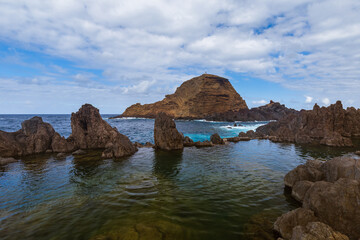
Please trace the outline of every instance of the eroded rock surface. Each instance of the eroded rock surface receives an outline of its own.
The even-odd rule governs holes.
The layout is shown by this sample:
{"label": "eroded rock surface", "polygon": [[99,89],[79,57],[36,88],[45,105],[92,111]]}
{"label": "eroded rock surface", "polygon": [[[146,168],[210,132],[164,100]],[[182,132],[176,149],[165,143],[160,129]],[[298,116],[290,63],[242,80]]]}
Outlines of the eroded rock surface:
{"label": "eroded rock surface", "polygon": [[163,112],[175,119],[181,118],[190,119],[199,119],[204,118],[211,114],[218,113],[223,113],[229,111],[238,111],[241,109],[248,109],[246,103],[236,91],[228,80],[228,79],[209,74],[204,74],[184,82],[180,87],[178,87],[174,94],[168,95],[161,101],[151,104],[142,105],[138,103],[128,107],[120,117],[138,117],[155,118],[157,114]]}
{"label": "eroded rock surface", "polygon": [[224,140],[218,135],[220,134],[214,133],[216,134],[211,135],[210,140],[213,144],[218,144],[220,145],[225,144]]}
{"label": "eroded rock surface", "polygon": [[[294,198],[302,203],[302,209],[311,210],[322,224],[301,225],[301,227],[297,227],[291,239],[347,239],[348,236],[351,239],[360,239],[360,233],[360,174],[359,159],[355,157],[344,156],[331,159],[325,162],[314,160],[310,160],[305,164],[297,167],[286,175],[284,179],[285,185],[292,188],[290,193]],[[290,234],[280,229],[290,229],[289,224],[289,217],[295,214],[288,212],[278,219],[286,219],[283,221],[277,221],[273,227],[286,239],[290,239]],[[307,217],[298,216],[307,221]],[[327,228],[324,224],[328,225]]]}
{"label": "eroded rock surface", "polygon": [[128,156],[134,154],[137,150],[137,149],[126,136],[119,133],[117,129],[110,126],[107,122],[103,120],[100,114],[98,109],[89,104],[85,104],[80,108],[78,112],[72,113],[71,117],[71,121],[72,133],[71,138],[73,138],[77,148],[84,149],[105,149],[103,153],[102,152],[102,157],[107,158]]}
{"label": "eroded rock surface", "polygon": [[176,128],[176,125],[174,121],[170,116],[165,113],[159,113],[156,117],[155,121],[154,132],[155,148],[165,150],[176,150],[183,149],[184,145],[183,144],[183,138],[182,134],[180,134]]}
{"label": "eroded rock surface", "polygon": [[303,110],[297,113],[290,114],[277,122],[271,122],[264,126],[259,127],[256,132],[259,134],[267,136],[271,136],[270,139],[276,142],[290,142],[304,144],[319,144],[336,147],[353,146],[351,137],[355,137],[360,136],[360,109],[356,110],[355,108],[348,108],[344,110],[341,102],[337,100],[336,104],[333,104],[328,107],[319,107],[316,103],[313,110]]}

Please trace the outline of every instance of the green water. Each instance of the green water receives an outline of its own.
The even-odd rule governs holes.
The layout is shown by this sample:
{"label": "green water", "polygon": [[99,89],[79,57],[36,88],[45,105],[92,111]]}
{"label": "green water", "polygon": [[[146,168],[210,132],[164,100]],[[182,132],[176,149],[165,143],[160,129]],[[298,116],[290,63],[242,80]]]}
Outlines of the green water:
{"label": "green water", "polygon": [[343,154],[354,149],[334,149],[323,147],[303,147],[290,144],[279,144],[264,140],[252,140],[252,141],[200,149],[187,148],[179,152],[164,152],[146,148],[141,149],[131,157],[115,160],[110,159],[102,160],[99,152],[91,152],[84,156],[74,157],[70,155],[65,159],[57,159],[51,155],[32,156],[0,168],[0,239],[192,239],[273,239],[272,226],[275,219],[283,213],[299,206],[284,193],[283,178],[288,171],[312,157],[327,158]]}

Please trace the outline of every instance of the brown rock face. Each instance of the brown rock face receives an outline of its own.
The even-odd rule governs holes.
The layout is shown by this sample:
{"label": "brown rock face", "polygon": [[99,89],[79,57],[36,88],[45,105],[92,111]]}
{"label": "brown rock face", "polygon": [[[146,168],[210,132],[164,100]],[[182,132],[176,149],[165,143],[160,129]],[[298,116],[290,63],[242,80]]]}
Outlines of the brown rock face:
{"label": "brown rock face", "polygon": [[277,142],[288,142],[314,144],[319,144],[331,146],[352,146],[351,137],[355,137],[360,135],[360,110],[356,110],[353,108],[349,108],[344,110],[340,101],[337,101],[336,104],[321,108],[315,104],[313,110],[303,110],[298,113],[291,114],[277,122],[272,122],[257,129],[257,134],[272,136],[270,139]]}
{"label": "brown rock face", "polygon": [[360,201],[359,203],[360,195],[360,181],[342,178],[333,183],[322,181],[316,182],[307,192],[303,201],[303,207],[313,210],[316,216],[323,222],[327,224],[336,230],[341,232],[353,239],[357,239],[360,238]]}
{"label": "brown rock face", "polygon": [[48,123],[44,123],[41,117],[34,117],[28,120],[27,120],[22,123],[22,128],[16,132],[7,133],[9,132],[0,131],[0,156],[6,157],[15,156],[21,156],[46,152],[46,150],[51,149],[51,145],[55,132],[52,126]]}
{"label": "brown rock face", "polygon": [[102,119],[98,109],[89,104],[85,104],[80,108],[78,112],[72,113],[71,120],[72,133],[71,137],[74,141],[77,147],[83,149],[105,149],[102,156],[107,158],[114,157],[121,157],[131,155],[135,153],[137,149],[126,136],[119,133],[116,128],[112,128],[107,122]]}
{"label": "brown rock face", "polygon": [[241,109],[237,111],[235,110],[230,110],[226,112],[222,113],[213,113],[206,117],[207,120],[220,121],[261,121],[278,120],[290,114],[296,114],[298,111],[288,108],[284,105],[277,102],[269,101],[271,102],[266,105],[249,109]]}
{"label": "brown rock face", "polygon": [[274,229],[281,234],[281,236],[287,239],[290,239],[292,235],[293,228],[297,226],[306,226],[309,222],[313,222],[318,220],[316,216],[315,218],[314,212],[308,209],[300,208],[294,210],[284,214],[278,218],[274,224]]}
{"label": "brown rock face", "polygon": [[178,87],[174,94],[168,95],[161,101],[151,104],[142,105],[138,103],[127,108],[121,117],[138,117],[155,118],[158,113],[163,112],[172,117],[178,119],[178,118],[193,119],[205,118],[205,117],[215,113],[223,113],[229,111],[238,111],[241,109],[248,109],[246,103],[236,91],[228,80],[218,76],[208,74],[207,73],[184,82],[180,87]]}
{"label": "brown rock face", "polygon": [[293,229],[293,233],[291,239],[292,240],[330,240],[328,239],[335,240],[348,240],[349,238],[345,235],[335,231],[329,226],[323,223],[319,222],[311,222],[304,226],[297,226]]}
{"label": "brown rock face", "polygon": [[[307,226],[303,225],[295,231],[295,227],[291,239],[343,239],[343,235],[339,236],[334,231],[338,231],[342,234],[346,234],[351,239],[360,239],[360,233],[360,167],[359,159],[345,156],[334,158],[323,163],[316,160],[310,160],[305,164],[299,166],[287,174],[284,179],[285,185],[292,188],[292,196],[302,203],[303,209],[312,210],[319,221],[326,224],[334,230],[330,232],[329,228],[323,228],[319,226],[311,230]],[[277,222],[274,226],[275,230],[279,231],[283,228],[289,228],[287,221]],[[312,238],[310,237],[318,234],[326,236],[331,236],[328,234],[335,234],[338,238]],[[297,238],[302,235],[304,238]],[[288,234],[285,238],[289,238]]]}
{"label": "brown rock face", "polygon": [[177,132],[176,125],[173,119],[165,113],[159,113],[156,117],[155,121],[154,132],[155,148],[165,150],[176,150],[183,149],[184,145],[183,144],[183,137],[178,131]]}
{"label": "brown rock face", "polygon": [[219,136],[220,135],[216,133],[212,135],[211,136],[210,138],[212,143],[215,144],[225,144],[224,140]]}

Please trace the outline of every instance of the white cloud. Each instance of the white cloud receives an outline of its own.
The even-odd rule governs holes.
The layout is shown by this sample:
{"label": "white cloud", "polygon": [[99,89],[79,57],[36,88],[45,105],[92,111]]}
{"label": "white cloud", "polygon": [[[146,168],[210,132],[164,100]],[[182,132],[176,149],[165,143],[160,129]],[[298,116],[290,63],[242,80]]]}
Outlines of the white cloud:
{"label": "white cloud", "polygon": [[[150,91],[157,93],[171,89],[192,76],[206,71],[223,75],[229,71],[236,72],[278,83],[288,88],[304,91],[320,99],[330,98],[348,100],[350,96],[357,103],[360,97],[354,98],[360,90],[360,13],[360,0],[324,0],[320,1],[304,0],[285,1],[281,0],[268,1],[264,0],[226,0],[222,1],[212,0],[176,0],[172,1],[160,0],[151,1],[141,0],[128,1],[122,0],[87,1],[83,0],[44,1],[38,0],[2,0],[0,4],[0,40],[21,48],[67,59],[84,68],[101,70],[103,81],[95,81],[96,77],[85,72],[76,73],[71,79],[67,79],[68,87],[115,89],[120,90],[122,94],[134,94],[138,100]],[[53,84],[67,72],[60,65],[55,76],[31,76],[35,84]],[[307,96],[304,103],[310,103],[313,99]],[[55,68],[45,65],[40,67]]]}
{"label": "white cloud", "polygon": [[311,103],[313,99],[313,97],[309,96],[305,96],[305,103]]}
{"label": "white cloud", "polygon": [[263,105],[269,102],[265,100],[258,100],[256,101],[252,101],[253,104],[259,105]]}
{"label": "white cloud", "polygon": [[329,98],[323,98],[322,101],[323,104],[327,106],[331,103],[330,102]]}

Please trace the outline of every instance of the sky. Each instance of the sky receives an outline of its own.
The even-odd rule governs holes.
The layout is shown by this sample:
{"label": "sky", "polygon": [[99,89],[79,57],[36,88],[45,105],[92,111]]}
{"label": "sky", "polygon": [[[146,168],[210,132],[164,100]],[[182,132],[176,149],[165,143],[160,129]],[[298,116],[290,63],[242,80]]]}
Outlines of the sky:
{"label": "sky", "polygon": [[135,0],[131,1],[117,0],[30,0],[0,0],[0,114],[27,113],[70,113],[78,110],[83,103],[90,103],[99,108],[101,113],[121,113],[129,106],[135,103],[149,103],[163,99],[164,95],[172,93],[182,82],[206,72],[228,78],[238,92],[246,101],[250,108],[263,105],[271,100],[279,101],[289,107],[297,109],[311,109],[315,102],[324,107],[340,99],[345,107],[350,106],[360,107],[360,0],[201,0]]}

